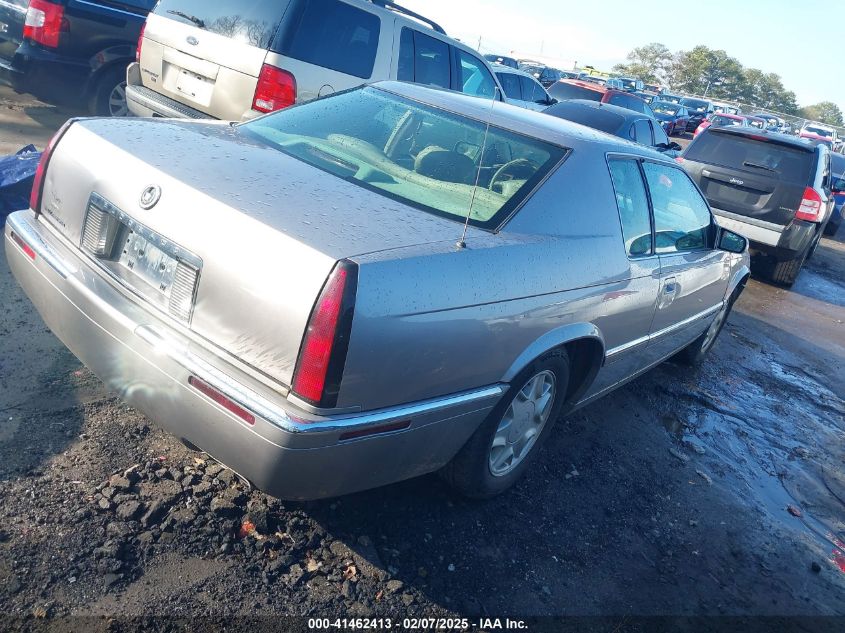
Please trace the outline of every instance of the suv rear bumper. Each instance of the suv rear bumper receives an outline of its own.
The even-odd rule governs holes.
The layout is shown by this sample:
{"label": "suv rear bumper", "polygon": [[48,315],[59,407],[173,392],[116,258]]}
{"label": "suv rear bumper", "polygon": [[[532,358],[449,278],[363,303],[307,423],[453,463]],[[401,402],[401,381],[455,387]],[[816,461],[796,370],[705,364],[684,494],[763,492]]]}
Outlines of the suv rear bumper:
{"label": "suv rear bumper", "polygon": [[793,220],[789,225],[785,226],[757,220],[732,213],[713,207],[712,211],[718,223],[722,227],[746,237],[756,249],[772,255],[781,260],[793,259],[803,252],[817,235],[818,225],[814,223],[801,220]]}
{"label": "suv rear bumper", "polygon": [[[311,499],[334,496],[380,486],[436,470],[450,460],[500,399],[507,386],[492,385],[467,392],[372,412],[318,416],[298,410],[282,396],[254,389],[239,370],[222,359],[200,353],[185,337],[114,286],[104,282],[89,263],[43,219],[37,220],[29,210],[10,214],[5,227],[5,247],[10,269],[51,330],[112,390],[163,428],[204,450],[270,494],[287,499]],[[255,415],[252,426],[190,385],[192,375]],[[28,256],[11,234],[33,249]]]}
{"label": "suv rear bumper", "polygon": [[153,117],[199,119],[207,119],[212,118],[200,111],[172,99],[142,85],[140,66],[136,61],[127,67],[127,77],[126,98],[129,111],[134,115],[140,117]]}
{"label": "suv rear bumper", "polygon": [[59,101],[73,101],[85,94],[92,74],[92,68],[87,62],[66,56],[25,43],[18,48],[13,58],[0,60],[0,77],[18,92],[27,92],[37,96]]}

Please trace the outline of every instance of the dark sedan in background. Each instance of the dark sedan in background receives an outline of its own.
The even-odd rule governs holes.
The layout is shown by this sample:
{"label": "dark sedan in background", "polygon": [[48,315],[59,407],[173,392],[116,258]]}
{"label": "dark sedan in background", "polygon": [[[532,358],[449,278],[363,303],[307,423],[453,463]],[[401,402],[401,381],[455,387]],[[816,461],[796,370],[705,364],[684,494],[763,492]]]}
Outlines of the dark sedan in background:
{"label": "dark sedan in background", "polygon": [[660,121],[668,136],[677,135],[684,136],[689,127],[690,114],[685,106],[661,101],[657,101],[650,104],[656,118]]}
{"label": "dark sedan in background", "polygon": [[660,123],[647,115],[626,108],[604,103],[587,100],[570,100],[557,103],[543,111],[546,114],[578,123],[639,144],[651,147],[669,157],[676,157],[682,148],[679,144],[671,142]]}
{"label": "dark sedan in background", "polygon": [[680,104],[686,107],[689,112],[689,117],[686,129],[687,132],[694,132],[698,126],[702,123],[708,115],[714,112],[713,104],[710,101],[701,99],[687,97],[680,100]]}

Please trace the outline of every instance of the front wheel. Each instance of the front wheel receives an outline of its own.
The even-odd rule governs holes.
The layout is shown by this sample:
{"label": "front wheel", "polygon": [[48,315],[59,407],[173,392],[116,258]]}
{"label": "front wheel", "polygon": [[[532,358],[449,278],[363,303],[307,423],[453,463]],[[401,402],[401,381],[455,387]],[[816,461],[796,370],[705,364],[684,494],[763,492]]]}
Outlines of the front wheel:
{"label": "front wheel", "polygon": [[725,303],[707,330],[700,336],[678,354],[677,358],[685,364],[692,366],[700,365],[715,343],[719,336],[727,321],[735,301],[741,291],[741,285]]}
{"label": "front wheel", "polygon": [[441,476],[453,487],[466,496],[473,498],[488,498],[504,492],[522,477],[557,418],[565,400],[569,377],[569,359],[565,350],[560,349],[541,357],[520,373],[511,384],[511,388],[455,457],[441,472]]}

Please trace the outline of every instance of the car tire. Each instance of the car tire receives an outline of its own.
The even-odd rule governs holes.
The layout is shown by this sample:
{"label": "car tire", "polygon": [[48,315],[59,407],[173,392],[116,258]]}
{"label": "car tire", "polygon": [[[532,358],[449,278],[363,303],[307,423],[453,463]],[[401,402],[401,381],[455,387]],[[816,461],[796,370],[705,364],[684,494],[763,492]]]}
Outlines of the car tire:
{"label": "car tire", "polygon": [[678,353],[677,358],[683,363],[690,366],[697,366],[701,364],[715,343],[726,323],[731,312],[733,305],[741,292],[745,284],[741,284],[731,295],[706,331],[685,348]]}
{"label": "car tire", "polygon": [[[515,484],[524,474],[538,452],[558,416],[565,401],[570,372],[569,358],[566,350],[560,348],[539,358],[517,375],[511,383],[511,387],[457,454],[440,472],[440,476],[452,487],[465,496],[478,499],[490,498],[503,492]],[[545,417],[540,424],[536,419],[537,396],[549,383],[550,379],[553,391],[550,404],[544,407]],[[533,434],[519,456],[515,454],[508,466],[507,452],[515,449],[531,431],[533,426]],[[509,445],[509,436],[522,429],[526,431]],[[519,411],[532,413],[520,420]]]}
{"label": "car tire", "polygon": [[819,241],[821,236],[817,235],[799,255],[791,259],[776,261],[772,269],[771,279],[776,283],[787,287],[791,287],[797,279],[801,269],[807,259],[811,257]]}
{"label": "car tire", "polygon": [[89,111],[93,116],[116,117],[128,116],[129,112],[126,100],[126,69],[120,66],[106,69],[97,80],[89,99]]}

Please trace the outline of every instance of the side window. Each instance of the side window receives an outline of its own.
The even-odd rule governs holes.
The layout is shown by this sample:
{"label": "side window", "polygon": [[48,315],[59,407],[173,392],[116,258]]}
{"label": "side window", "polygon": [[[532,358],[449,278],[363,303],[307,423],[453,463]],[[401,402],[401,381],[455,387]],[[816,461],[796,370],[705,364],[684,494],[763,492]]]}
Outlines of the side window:
{"label": "side window", "polygon": [[645,162],[643,166],[651,196],[655,224],[656,250],[659,254],[707,249],[711,247],[711,227],[712,219],[708,206],[688,176],[680,169],[660,164]]}
{"label": "side window", "polygon": [[546,99],[546,95],[540,84],[528,77],[520,77],[520,80],[525,101],[533,102],[535,103],[540,102]]}
{"label": "side window", "polygon": [[306,4],[295,28],[290,31],[291,36],[282,47],[282,54],[302,61],[365,79],[371,78],[378,46],[381,22],[378,16],[345,3],[334,0],[312,0]]}
{"label": "side window", "polygon": [[474,56],[460,49],[456,49],[458,63],[459,81],[459,87],[462,92],[470,95],[490,98],[494,98],[496,85],[492,75],[485,64],[480,60]]}
{"label": "side window", "polygon": [[636,142],[646,145],[652,145],[653,141],[651,132],[651,128],[647,119],[637,119],[634,124],[634,129],[636,138]]}
{"label": "side window", "polygon": [[399,62],[397,78],[402,81],[408,81],[445,88],[451,88],[451,79],[449,47],[446,43],[406,27],[401,32]]}
{"label": "side window", "polygon": [[521,86],[521,81],[523,78],[513,73],[502,72],[497,74],[498,77],[506,97],[510,99],[521,100],[525,99]]}
{"label": "side window", "polygon": [[654,141],[654,145],[663,145],[668,146],[670,142],[666,133],[662,126],[656,121],[652,119],[650,122],[652,128]]}
{"label": "side window", "polygon": [[637,161],[630,159],[610,159],[609,164],[619,212],[627,255],[634,257],[652,254],[652,235],[648,199],[639,166]]}

